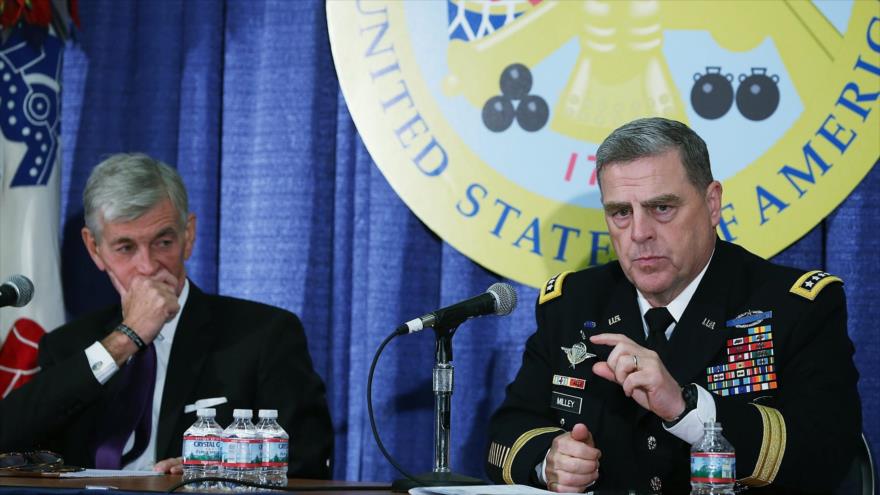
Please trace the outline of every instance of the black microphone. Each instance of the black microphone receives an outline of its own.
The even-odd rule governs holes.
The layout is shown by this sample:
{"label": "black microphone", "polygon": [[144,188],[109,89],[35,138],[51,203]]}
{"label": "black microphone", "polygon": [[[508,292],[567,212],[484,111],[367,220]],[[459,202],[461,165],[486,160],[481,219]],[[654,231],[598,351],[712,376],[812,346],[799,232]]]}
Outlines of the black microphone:
{"label": "black microphone", "polygon": [[26,277],[22,275],[13,275],[0,286],[0,307],[9,306],[22,307],[29,303],[33,297],[34,289],[33,283]]}
{"label": "black microphone", "polygon": [[400,334],[413,333],[428,328],[442,327],[453,328],[469,318],[492,314],[502,316],[510,314],[517,305],[517,297],[514,288],[507,283],[495,283],[487,289],[485,293],[435,311],[409,321],[399,326],[396,331]]}

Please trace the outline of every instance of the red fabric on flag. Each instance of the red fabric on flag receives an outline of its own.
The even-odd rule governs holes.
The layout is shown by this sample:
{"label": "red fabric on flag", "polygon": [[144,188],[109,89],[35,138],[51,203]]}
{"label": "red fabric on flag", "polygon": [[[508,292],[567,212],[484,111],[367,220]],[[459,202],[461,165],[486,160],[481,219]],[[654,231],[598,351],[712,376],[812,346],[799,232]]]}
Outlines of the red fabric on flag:
{"label": "red fabric on flag", "polygon": [[30,2],[25,4],[25,8],[23,12],[25,19],[27,23],[45,27],[48,27],[52,17],[52,12],[49,0],[30,0]]}
{"label": "red fabric on flag", "polygon": [[21,318],[15,322],[0,350],[0,393],[0,397],[5,397],[14,389],[30,381],[38,370],[37,361],[38,345],[39,341],[46,332],[41,326],[32,320],[25,318]]}
{"label": "red fabric on flag", "polygon": [[[4,83],[20,89],[3,97],[3,130],[0,134],[0,259],[0,280],[18,273],[32,280],[36,289],[33,299],[25,306],[4,308],[0,313],[0,342],[4,343],[0,353],[0,397],[6,396],[11,390],[29,380],[37,371],[37,344],[41,336],[64,323],[64,308],[59,266],[60,180],[60,73],[62,65],[63,43],[53,34],[38,40],[27,40],[25,28],[17,27],[11,30],[3,50],[4,70]],[[50,0],[28,0],[30,13],[38,17],[45,13]],[[29,111],[29,102],[34,94],[45,107],[38,115]],[[22,3],[6,1],[7,6]],[[19,127],[8,127],[10,121]]]}
{"label": "red fabric on flag", "polygon": [[13,26],[19,19],[24,8],[23,0],[0,0],[0,4],[3,4],[0,10],[0,26],[5,28]]}

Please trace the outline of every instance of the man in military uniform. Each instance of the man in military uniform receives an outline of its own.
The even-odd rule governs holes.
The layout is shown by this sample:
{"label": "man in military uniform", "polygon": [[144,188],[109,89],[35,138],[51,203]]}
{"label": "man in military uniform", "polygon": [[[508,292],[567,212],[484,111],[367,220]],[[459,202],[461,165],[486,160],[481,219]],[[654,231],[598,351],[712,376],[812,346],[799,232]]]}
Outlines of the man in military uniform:
{"label": "man in military uniform", "polygon": [[837,486],[850,463],[860,434],[861,414],[852,344],[847,335],[845,299],[841,280],[822,271],[803,272],[773,264],[717,237],[723,186],[712,178],[705,142],[683,123],[657,118],[636,120],[612,132],[597,151],[597,172],[610,237],[619,259],[606,265],[553,277],[542,290],[536,306],[537,332],[528,339],[520,371],[507,389],[505,401],[491,419],[487,471],[495,482],[529,484],[560,492],[628,488],[653,492],[676,493],[689,491],[689,451],[703,436],[704,422],[717,420],[736,451],[736,481],[754,487],[767,486],[773,492],[828,492]]}

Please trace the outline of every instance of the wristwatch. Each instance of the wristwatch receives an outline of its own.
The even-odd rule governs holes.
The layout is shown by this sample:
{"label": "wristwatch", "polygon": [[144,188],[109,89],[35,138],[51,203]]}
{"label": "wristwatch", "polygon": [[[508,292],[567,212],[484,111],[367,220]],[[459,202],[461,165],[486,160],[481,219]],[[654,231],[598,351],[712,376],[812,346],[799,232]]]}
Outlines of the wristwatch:
{"label": "wristwatch", "polygon": [[121,322],[114,330],[122,333],[125,335],[135,344],[139,351],[145,348],[146,344],[135,331],[126,325]]}
{"label": "wristwatch", "polygon": [[690,412],[697,408],[698,396],[696,384],[691,383],[682,387],[681,390],[682,397],[685,403],[685,409],[676,417],[669,421],[663,421],[664,427],[669,428],[673,427],[684,417]]}

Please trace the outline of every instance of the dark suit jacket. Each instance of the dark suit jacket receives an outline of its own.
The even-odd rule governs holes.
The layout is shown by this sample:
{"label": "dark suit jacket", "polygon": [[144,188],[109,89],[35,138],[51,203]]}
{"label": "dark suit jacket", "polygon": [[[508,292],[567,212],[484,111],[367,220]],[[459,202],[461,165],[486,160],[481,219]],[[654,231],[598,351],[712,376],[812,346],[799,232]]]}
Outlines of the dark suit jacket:
{"label": "dark suit jacket", "polygon": [[[666,367],[679,384],[695,383],[709,390],[710,381],[726,387],[712,392],[723,434],[736,448],[737,478],[756,487],[771,481],[772,493],[810,491],[827,492],[839,482],[852,458],[861,427],[861,409],[856,387],[858,375],[852,360],[853,346],[847,335],[844,289],[836,278],[816,273],[816,279],[829,278],[820,286],[802,272],[769,263],[739,247],[719,240],[709,268],[671,336]],[[621,333],[644,346],[645,338],[635,290],[616,261],[603,266],[572,273],[541,292],[558,295],[536,306],[537,332],[527,340],[521,370],[507,389],[505,401],[491,419],[487,472],[496,482],[536,484],[535,466],[541,462],[555,436],[581,422],[588,426],[602,455],[596,489],[633,488],[645,492],[661,487],[664,493],[689,492],[689,445],[663,429],[660,419],[624,395],[620,386],[592,374],[592,364],[607,358],[610,348],[589,343],[588,336],[598,333]],[[732,354],[736,361],[748,363],[741,345],[747,345],[750,331],[764,339],[754,359],[767,359],[763,363],[751,362],[728,377],[718,377],[718,366],[728,365]],[[581,341],[595,357],[572,364],[563,348],[572,349]],[[750,378],[768,389],[734,393],[730,387],[744,387]],[[744,323],[732,321],[751,312],[764,313],[763,320]]]}
{"label": "dark suit jacket", "polygon": [[[290,434],[290,477],[330,478],[333,440],[333,433],[322,380],[313,369],[301,323],[292,313],[270,306],[228,297],[205,294],[190,282],[190,291],[176,330],[167,368],[156,441],[156,460],[180,456],[183,432],[195,421],[195,413],[184,414],[184,406],[204,398],[226,397],[228,402],[217,407],[217,421],[224,427],[231,422],[233,408],[279,410],[279,424]],[[41,340],[39,352],[40,375],[65,377],[57,382],[44,380],[29,390],[30,383],[22,387],[19,400],[41,410],[51,409],[58,417],[44,426],[37,443],[62,454],[69,465],[94,466],[92,450],[98,421],[108,404],[106,400],[116,375],[102,387],[93,376],[82,350],[107,335],[121,320],[119,307],[115,306],[81,318],[48,334]],[[7,415],[2,421],[23,421],[32,410],[23,409]]]}

